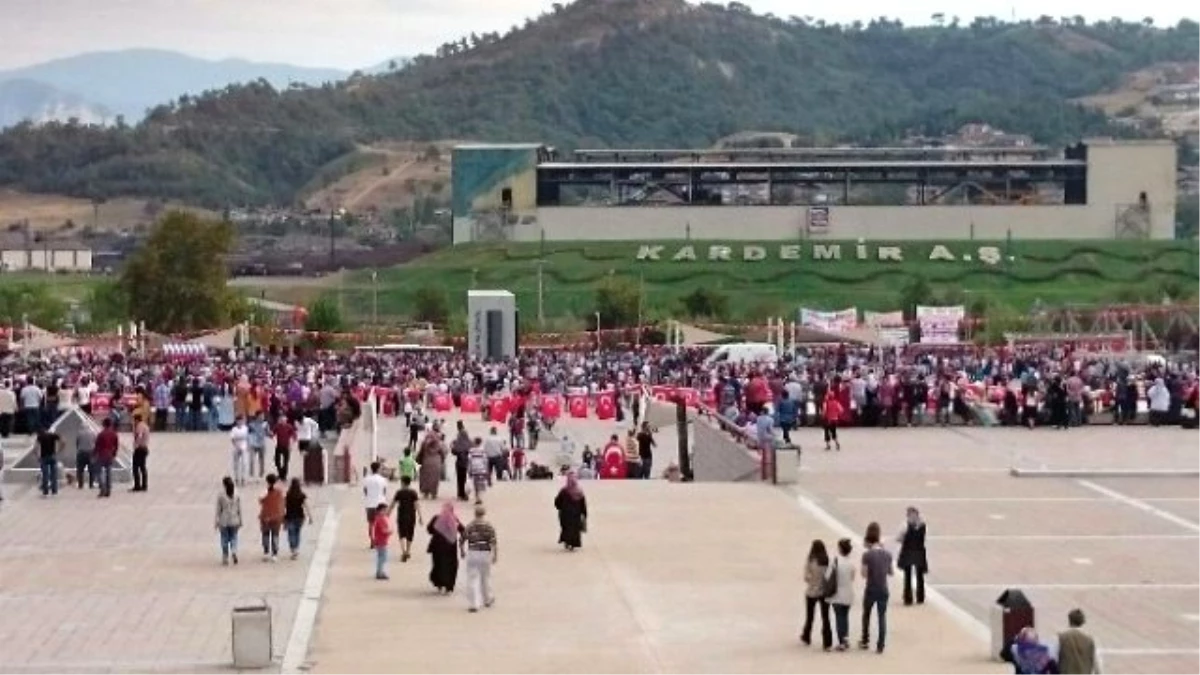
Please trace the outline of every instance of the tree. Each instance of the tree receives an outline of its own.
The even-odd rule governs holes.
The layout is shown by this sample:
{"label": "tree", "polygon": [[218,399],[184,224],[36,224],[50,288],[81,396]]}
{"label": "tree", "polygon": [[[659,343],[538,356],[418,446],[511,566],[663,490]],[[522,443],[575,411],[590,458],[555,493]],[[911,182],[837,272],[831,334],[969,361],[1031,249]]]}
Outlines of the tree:
{"label": "tree", "polygon": [[728,299],[724,294],[705,288],[698,288],[682,298],[681,302],[686,314],[691,317],[700,317],[718,319],[726,318],[728,311]]}
{"label": "tree", "polygon": [[118,283],[125,296],[130,319],[144,321],[149,330],[169,333],[222,327],[232,322],[231,312],[236,309],[235,296],[227,284],[228,271],[225,260],[233,248],[234,234],[231,224],[209,220],[181,211],[171,211],[153,226],[143,245],[134,252],[121,273]]}
{"label": "tree", "polygon": [[340,310],[336,301],[326,296],[321,296],[308,306],[304,326],[305,331],[321,333],[336,333],[342,331],[344,325]]}
{"label": "tree", "polygon": [[130,315],[128,301],[128,297],[118,282],[110,280],[105,280],[90,288],[83,301],[83,306],[88,315],[88,328],[96,332],[106,332],[112,330],[128,321]]}
{"label": "tree", "polygon": [[52,285],[19,282],[0,285],[0,321],[19,330],[24,320],[37,327],[49,330],[58,330],[66,322],[68,311],[67,303],[52,292]]}
{"label": "tree", "polygon": [[600,323],[602,328],[614,328],[634,325],[637,320],[641,298],[639,285],[631,280],[623,277],[609,276],[597,285],[595,299],[595,311],[600,314]]}
{"label": "tree", "polygon": [[448,300],[445,290],[437,287],[424,286],[417,289],[413,294],[414,312],[414,320],[439,324],[445,324],[449,316]]}
{"label": "tree", "polygon": [[932,289],[923,275],[915,275],[906,282],[900,292],[901,305],[907,319],[915,319],[916,306],[928,303],[933,295]]}

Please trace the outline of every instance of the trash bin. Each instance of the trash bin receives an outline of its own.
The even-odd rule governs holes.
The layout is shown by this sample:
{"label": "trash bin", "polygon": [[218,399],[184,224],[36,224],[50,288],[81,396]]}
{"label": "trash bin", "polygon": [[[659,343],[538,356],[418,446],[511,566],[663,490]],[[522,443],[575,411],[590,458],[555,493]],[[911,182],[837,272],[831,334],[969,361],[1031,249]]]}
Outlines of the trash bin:
{"label": "trash bin", "polygon": [[1017,635],[1023,628],[1035,626],[1035,611],[1028,599],[1020,589],[1006,589],[997,599],[992,609],[990,618],[992,658],[1007,662],[1010,648]]}
{"label": "trash bin", "polygon": [[791,485],[797,483],[800,466],[800,448],[786,446],[784,447],[777,447],[774,453],[776,465],[774,478],[777,485]]}
{"label": "trash bin", "polygon": [[260,605],[235,607],[232,612],[232,644],[233,664],[236,669],[261,669],[271,665],[273,652],[272,635],[272,609],[264,602]]}

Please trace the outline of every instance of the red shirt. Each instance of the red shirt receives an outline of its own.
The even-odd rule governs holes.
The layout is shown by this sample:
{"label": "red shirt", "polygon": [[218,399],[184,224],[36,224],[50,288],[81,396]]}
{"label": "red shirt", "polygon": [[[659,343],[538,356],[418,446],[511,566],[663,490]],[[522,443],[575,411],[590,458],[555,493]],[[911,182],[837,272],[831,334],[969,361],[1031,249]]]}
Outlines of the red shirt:
{"label": "red shirt", "polygon": [[293,425],[289,422],[283,422],[277,423],[273,431],[276,441],[276,447],[286,449],[291,447],[291,443],[296,437],[296,431]]}
{"label": "red shirt", "polygon": [[110,428],[101,430],[96,439],[94,451],[98,462],[111,462],[116,458],[119,447],[119,438],[117,433]]}
{"label": "red shirt", "polygon": [[383,548],[387,546],[391,533],[390,524],[385,510],[384,512],[377,514],[372,522],[371,533],[371,538],[372,546],[376,548]]}
{"label": "red shirt", "polygon": [[826,398],[824,406],[824,417],[826,422],[835,423],[841,420],[843,412],[843,406],[835,396],[830,395]]}

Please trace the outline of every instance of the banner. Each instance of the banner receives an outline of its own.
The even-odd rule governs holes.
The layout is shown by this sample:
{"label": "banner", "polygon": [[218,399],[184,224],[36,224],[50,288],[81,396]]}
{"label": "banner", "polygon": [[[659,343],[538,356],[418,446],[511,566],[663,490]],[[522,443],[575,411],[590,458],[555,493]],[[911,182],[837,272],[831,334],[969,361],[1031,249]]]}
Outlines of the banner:
{"label": "banner", "polygon": [[800,325],[814,329],[833,333],[844,332],[855,329],[858,324],[857,309],[852,307],[844,310],[836,311],[820,311],[801,308],[800,313]]}
{"label": "banner", "polygon": [[905,322],[901,311],[884,312],[864,311],[863,319],[866,325],[873,328],[891,328],[904,326]]}
{"label": "banner", "polygon": [[959,342],[958,333],[960,323],[965,317],[965,307],[959,306],[940,307],[916,306],[916,317],[920,327],[922,344],[955,344]]}

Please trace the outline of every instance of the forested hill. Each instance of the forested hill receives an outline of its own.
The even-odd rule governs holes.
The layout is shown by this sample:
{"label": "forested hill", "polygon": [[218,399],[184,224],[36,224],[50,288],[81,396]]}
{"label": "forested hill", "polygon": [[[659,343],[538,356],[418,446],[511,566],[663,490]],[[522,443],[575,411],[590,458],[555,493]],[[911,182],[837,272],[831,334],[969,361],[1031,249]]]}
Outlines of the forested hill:
{"label": "forested hill", "polygon": [[1115,21],[1092,24],[1066,17],[1007,25],[994,19],[945,18],[944,26],[909,28],[887,21],[833,27],[803,19],[753,15],[743,6],[692,5],[680,0],[580,0],[507,32],[468,36],[397,71],[319,87],[277,91],[264,82],[232,87],[160,106],[139,126],[105,129],[70,124],[14,128],[0,135],[0,186],[89,197],[132,195],[181,199],[206,206],[290,201],[322,166],[364,143],[385,139],[471,139],[489,141],[542,141],[563,146],[703,146],[741,129],[800,133],[820,141],[887,142],[913,132],[935,134],[978,120],[1053,143],[1107,131],[1105,118],[1069,103],[1069,99],[1115,86],[1127,72],[1163,61],[1197,61],[1200,27],[1188,20],[1168,29]]}

